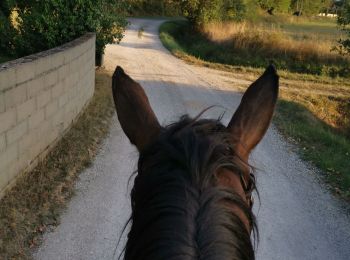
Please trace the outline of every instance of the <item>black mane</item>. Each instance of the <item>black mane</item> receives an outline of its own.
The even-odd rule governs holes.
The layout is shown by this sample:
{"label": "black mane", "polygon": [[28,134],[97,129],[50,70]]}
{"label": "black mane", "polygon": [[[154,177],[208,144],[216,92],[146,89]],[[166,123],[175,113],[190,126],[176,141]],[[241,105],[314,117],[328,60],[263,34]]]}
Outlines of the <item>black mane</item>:
{"label": "black mane", "polygon": [[160,136],[156,141],[141,152],[138,164],[138,173],[131,193],[132,215],[130,220],[132,225],[129,233],[124,256],[126,260],[203,259],[254,259],[254,253],[250,235],[239,217],[233,214],[222,202],[227,201],[233,203],[245,213],[250,222],[253,231],[257,231],[254,215],[238,194],[231,190],[216,186],[216,173],[219,168],[227,168],[237,173],[242,171],[246,165],[239,159],[229,141],[229,133],[219,120],[194,119],[184,116],[180,121],[162,129]]}

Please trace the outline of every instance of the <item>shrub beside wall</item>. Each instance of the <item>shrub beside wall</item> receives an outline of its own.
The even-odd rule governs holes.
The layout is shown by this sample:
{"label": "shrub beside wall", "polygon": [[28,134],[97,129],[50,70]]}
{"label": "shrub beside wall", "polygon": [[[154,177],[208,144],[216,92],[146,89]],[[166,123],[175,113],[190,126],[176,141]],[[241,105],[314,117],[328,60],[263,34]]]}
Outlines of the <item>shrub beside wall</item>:
{"label": "shrub beside wall", "polygon": [[95,34],[86,34],[78,39],[56,48],[6,63],[0,65],[0,199],[6,188],[10,187],[18,175],[33,168],[36,164],[50,149],[58,138],[64,133],[88,102],[94,93],[95,75]]}
{"label": "shrub beside wall", "polygon": [[104,51],[106,44],[121,40],[127,22],[124,16],[124,1],[106,0],[47,0],[43,1],[33,0],[0,0],[0,53],[5,56],[17,58],[53,48],[73,40],[83,35],[88,32],[96,32],[96,56],[100,58]]}

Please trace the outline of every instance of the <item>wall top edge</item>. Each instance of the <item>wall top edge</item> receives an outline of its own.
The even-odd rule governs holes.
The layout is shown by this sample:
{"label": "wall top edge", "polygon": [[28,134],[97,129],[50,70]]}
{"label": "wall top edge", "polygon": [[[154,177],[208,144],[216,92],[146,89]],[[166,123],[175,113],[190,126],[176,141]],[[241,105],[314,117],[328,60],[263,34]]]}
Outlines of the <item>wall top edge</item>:
{"label": "wall top edge", "polygon": [[64,44],[54,48],[27,56],[23,57],[3,63],[0,63],[0,72],[26,63],[32,62],[39,59],[58,53],[62,52],[75,47],[91,39],[96,37],[96,33],[87,33],[82,36]]}

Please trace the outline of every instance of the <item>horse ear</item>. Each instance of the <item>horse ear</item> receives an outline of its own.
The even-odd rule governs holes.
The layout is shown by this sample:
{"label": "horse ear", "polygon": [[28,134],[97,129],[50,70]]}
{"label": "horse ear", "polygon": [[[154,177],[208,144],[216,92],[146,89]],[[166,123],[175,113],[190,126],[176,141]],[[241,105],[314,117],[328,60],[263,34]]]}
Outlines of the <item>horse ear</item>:
{"label": "horse ear", "polygon": [[112,84],[113,96],[118,118],[122,128],[132,144],[136,145],[139,151],[143,150],[146,146],[152,142],[159,134],[161,127],[151,107],[148,99],[144,91],[141,86],[127,75],[122,68],[118,66],[115,70],[112,79]]}
{"label": "horse ear", "polygon": [[278,94],[279,82],[279,77],[274,66],[270,65],[259,79],[256,80],[246,91],[243,96],[240,104],[227,127],[231,133],[234,147],[235,147],[236,151],[241,158],[247,160],[252,149],[260,142],[268,128],[273,115],[274,110]]}

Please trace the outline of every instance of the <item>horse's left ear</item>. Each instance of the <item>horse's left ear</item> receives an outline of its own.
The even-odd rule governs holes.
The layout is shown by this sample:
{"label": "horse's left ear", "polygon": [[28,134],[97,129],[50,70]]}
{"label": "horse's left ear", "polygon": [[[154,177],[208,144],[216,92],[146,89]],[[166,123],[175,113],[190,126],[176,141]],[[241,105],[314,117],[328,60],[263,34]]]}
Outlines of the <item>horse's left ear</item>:
{"label": "horse's left ear", "polygon": [[240,104],[237,110],[233,116],[228,126],[228,128],[231,133],[233,144],[238,155],[243,159],[247,159],[252,149],[260,142],[268,128],[272,118],[278,94],[279,82],[279,78],[273,65],[270,65],[259,79],[256,80],[246,91],[243,96]]}
{"label": "horse's left ear", "polygon": [[135,145],[141,151],[156,138],[159,134],[161,127],[152,109],[145,93],[141,86],[127,75],[122,68],[118,66],[115,70],[112,80],[112,86],[114,102],[115,104],[119,121],[123,130],[128,137],[131,143]]}

